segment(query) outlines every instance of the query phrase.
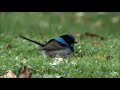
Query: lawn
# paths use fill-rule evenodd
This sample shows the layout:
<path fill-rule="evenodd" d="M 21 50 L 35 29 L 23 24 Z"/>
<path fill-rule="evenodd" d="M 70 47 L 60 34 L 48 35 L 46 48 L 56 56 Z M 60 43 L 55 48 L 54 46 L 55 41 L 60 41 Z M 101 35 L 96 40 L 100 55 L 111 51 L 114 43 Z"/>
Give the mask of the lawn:
<path fill-rule="evenodd" d="M 118 12 L 1 12 L 0 15 L 0 74 L 1 74 L 7 70 L 11 70 L 18 75 L 19 72 L 19 68 L 24 65 L 30 66 L 32 70 L 32 78 L 50 78 L 50 77 L 54 78 L 58 77 L 73 78 L 120 78 L 120 23 L 120 13 Z M 39 47 L 36 45 L 23 39 L 19 38 L 19 34 L 23 34 L 22 35 L 34 40 L 44 43 L 49 40 L 53 38 L 59 37 L 61 35 L 68 34 L 72 34 L 75 36 L 75 40 L 78 42 L 74 47 L 75 51 L 71 58 L 68 58 L 63 60 L 60 58 L 56 60 L 52 58 L 48 57 L 44 58 L 42 54 L 39 50 Z M 105 39 L 101 39 L 98 37 L 93 37 L 90 35 L 85 35 L 86 31 L 90 34 L 92 33 L 99 36 L 104 38 Z"/>

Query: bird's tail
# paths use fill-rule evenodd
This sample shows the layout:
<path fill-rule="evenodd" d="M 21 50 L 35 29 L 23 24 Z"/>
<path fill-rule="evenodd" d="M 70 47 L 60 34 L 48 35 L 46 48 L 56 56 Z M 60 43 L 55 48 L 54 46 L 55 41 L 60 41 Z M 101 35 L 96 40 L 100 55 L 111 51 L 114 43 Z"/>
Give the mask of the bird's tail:
<path fill-rule="evenodd" d="M 24 39 L 32 42 L 43 47 L 44 45 L 38 42 L 27 38 L 21 35 L 18 36 Z"/>

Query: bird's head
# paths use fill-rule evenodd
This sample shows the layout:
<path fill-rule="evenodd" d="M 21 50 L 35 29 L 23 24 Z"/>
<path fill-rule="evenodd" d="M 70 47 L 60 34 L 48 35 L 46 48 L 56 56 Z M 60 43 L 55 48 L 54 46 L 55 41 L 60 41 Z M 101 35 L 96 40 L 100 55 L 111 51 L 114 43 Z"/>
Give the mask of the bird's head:
<path fill-rule="evenodd" d="M 59 37 L 63 38 L 72 48 L 76 42 L 77 43 L 75 40 L 74 36 L 70 34 L 68 35 L 63 35 Z"/>

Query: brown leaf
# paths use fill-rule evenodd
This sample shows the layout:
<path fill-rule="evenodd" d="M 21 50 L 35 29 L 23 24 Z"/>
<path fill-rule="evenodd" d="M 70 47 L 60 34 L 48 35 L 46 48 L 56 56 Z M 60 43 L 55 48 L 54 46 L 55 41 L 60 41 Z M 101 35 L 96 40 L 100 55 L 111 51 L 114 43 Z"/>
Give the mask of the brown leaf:
<path fill-rule="evenodd" d="M 11 70 L 7 70 L 4 74 L 5 75 L 0 76 L 0 78 L 17 78 L 17 77 Z"/>
<path fill-rule="evenodd" d="M 100 38 L 102 40 L 106 39 L 105 38 L 100 36 L 97 34 L 89 32 L 85 32 L 84 35 L 88 37 L 93 37 L 91 38 L 95 37 Z"/>
<path fill-rule="evenodd" d="M 85 36 L 94 37 L 99 37 L 99 35 L 89 32 L 85 32 Z"/>
<path fill-rule="evenodd" d="M 12 45 L 10 44 L 8 44 L 4 46 L 6 47 L 4 48 L 8 49 L 12 48 Z"/>
<path fill-rule="evenodd" d="M 28 66 L 24 66 L 21 68 L 21 72 L 18 78 L 31 78 L 32 74 L 31 70 Z"/>

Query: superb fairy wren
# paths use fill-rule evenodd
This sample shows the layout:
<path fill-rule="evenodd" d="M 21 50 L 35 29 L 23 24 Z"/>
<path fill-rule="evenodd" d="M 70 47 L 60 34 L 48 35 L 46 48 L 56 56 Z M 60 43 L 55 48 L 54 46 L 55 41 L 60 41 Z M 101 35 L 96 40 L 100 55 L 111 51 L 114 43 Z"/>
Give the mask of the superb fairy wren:
<path fill-rule="evenodd" d="M 52 39 L 47 42 L 46 44 L 42 44 L 38 42 L 27 38 L 21 35 L 20 36 L 20 37 L 27 40 L 37 44 L 40 46 L 40 50 L 42 51 L 44 55 L 47 55 L 54 58 L 55 57 L 61 57 L 65 58 L 72 54 L 74 51 L 74 44 L 77 43 L 75 40 L 73 35 L 63 35 L 57 38 Z"/>

